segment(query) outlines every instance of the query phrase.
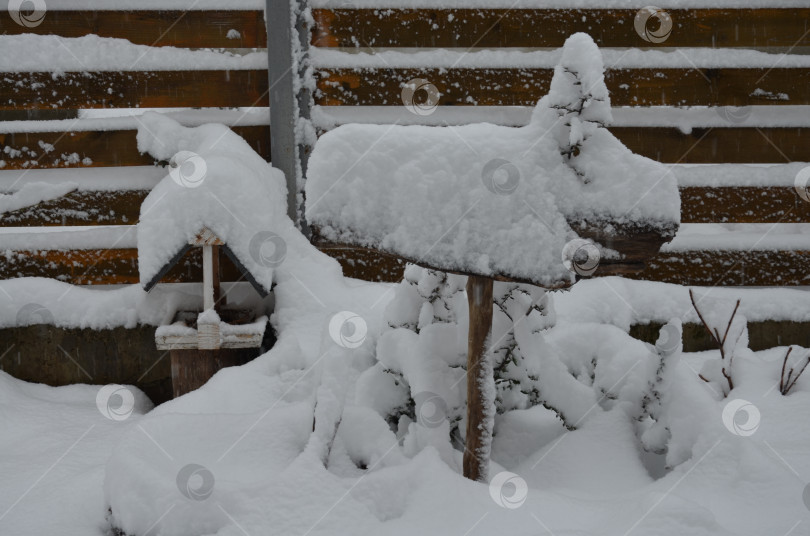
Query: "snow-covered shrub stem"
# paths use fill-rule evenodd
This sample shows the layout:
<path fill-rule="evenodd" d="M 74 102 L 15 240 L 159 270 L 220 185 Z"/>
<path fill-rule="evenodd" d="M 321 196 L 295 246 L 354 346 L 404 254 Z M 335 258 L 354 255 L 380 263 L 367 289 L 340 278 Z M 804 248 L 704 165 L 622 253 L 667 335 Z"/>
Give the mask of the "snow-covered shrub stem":
<path fill-rule="evenodd" d="M 734 357 L 739 345 L 744 341 L 744 346 L 747 346 L 747 322 L 745 318 L 737 315 L 741 301 L 737 300 L 734 308 L 729 317 L 722 335 L 718 326 L 707 321 L 706 317 L 698 307 L 694 295 L 694 291 L 690 288 L 689 293 L 692 304 L 701 322 L 719 348 L 721 356 L 721 367 L 720 371 L 726 383 L 726 388 L 722 389 L 725 397 L 735 387 L 732 375 L 732 368 Z M 701 376 L 704 381 L 712 381 L 709 377 Z"/>
<path fill-rule="evenodd" d="M 810 352 L 805 350 L 804 355 L 793 365 L 788 368 L 787 366 L 789 358 L 794 348 L 792 345 L 786 352 L 781 369 L 779 389 L 782 395 L 787 395 L 794 386 L 799 378 L 810 363 Z M 802 362 L 803 364 L 799 366 Z"/>

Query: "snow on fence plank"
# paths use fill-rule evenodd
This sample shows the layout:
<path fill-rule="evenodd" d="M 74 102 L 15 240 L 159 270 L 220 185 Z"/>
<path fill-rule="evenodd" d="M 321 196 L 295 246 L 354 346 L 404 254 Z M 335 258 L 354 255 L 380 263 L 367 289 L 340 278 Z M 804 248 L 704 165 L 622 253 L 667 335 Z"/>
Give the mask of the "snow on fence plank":
<path fill-rule="evenodd" d="M 810 118 L 805 107 L 798 105 L 754 105 L 741 110 L 737 107 L 708 107 L 704 106 L 684 107 L 657 106 L 641 107 L 613 107 L 611 111 L 614 119 L 612 127 L 660 127 L 664 125 L 678 128 L 686 134 L 697 128 L 727 128 L 733 119 L 737 125 L 748 127 L 810 127 Z M 325 131 L 346 123 L 418 124 L 436 126 L 487 122 L 504 126 L 523 126 L 527 124 L 534 106 L 479 106 L 473 107 L 441 106 L 441 102 L 429 115 L 418 115 L 403 107 L 379 106 L 315 106 L 312 110 L 312 122 L 317 129 Z M 0 129 L 4 128 L 0 122 Z"/>
<path fill-rule="evenodd" d="M 21 170 L 59 168 L 78 168 L 140 166 L 155 164 L 154 157 L 140 153 L 137 148 L 135 126 L 122 130 L 81 130 L 81 121 L 76 121 L 77 130 L 55 131 L 37 131 L 6 134 L 0 133 L 0 170 Z M 236 126 L 231 129 L 244 138 L 253 149 L 268 160 L 270 156 L 270 131 L 267 125 Z"/>
<path fill-rule="evenodd" d="M 228 51 L 192 50 L 181 48 L 137 45 L 123 39 L 100 37 L 96 35 L 87 35 L 77 38 L 66 38 L 53 35 L 24 35 L 0 35 L 0 47 L 4 50 L 24 50 L 26 54 L 5 54 L 0 57 L 0 71 L 7 73 L 14 72 L 48 72 L 56 75 L 71 71 L 85 72 L 219 70 L 244 70 L 267 69 L 267 54 L 261 51 L 236 54 Z"/>
<path fill-rule="evenodd" d="M 411 80 L 424 79 L 434 86 L 440 95 L 435 104 L 440 106 L 529 106 L 547 93 L 553 71 L 549 68 L 493 68 L 395 68 L 391 67 L 369 68 L 327 68 L 318 66 L 315 104 L 327 106 L 363 105 L 368 106 L 402 106 L 402 87 Z M 810 105 L 810 57 L 806 57 L 806 66 L 793 68 L 713 68 L 666 68 L 610 69 L 604 74 L 615 106 L 745 106 L 762 104 L 789 105 Z M 775 99 L 773 95 L 785 95 Z"/>
<path fill-rule="evenodd" d="M 367 49 L 353 50 L 323 48 L 312 48 L 313 65 L 323 68 L 396 68 L 476 69 L 499 68 L 552 69 L 561 60 L 561 50 L 526 50 L 503 48 L 492 50 L 436 49 Z M 810 59 L 807 55 L 745 49 L 699 48 L 680 48 L 678 52 L 641 48 L 620 48 L 602 50 L 607 70 L 648 69 L 691 69 L 740 68 L 810 68 Z M 638 47 L 650 44 L 641 42 Z"/>
<path fill-rule="evenodd" d="M 679 187 L 681 198 L 681 220 L 685 223 L 810 223 L 810 205 L 797 199 L 795 187 L 749 187 L 739 186 L 717 187 L 693 187 Z M 0 213 L 0 227 L 110 225 L 132 225 L 138 222 L 139 207 L 149 192 L 148 188 L 109 191 L 108 185 L 106 190 L 79 190 L 58 198 L 21 208 Z"/>
<path fill-rule="evenodd" d="M 131 11 L 136 8 L 143 10 L 207 11 L 214 10 L 259 10 L 264 8 L 264 0 L 229 0 L 225 3 L 221 0 L 59 0 L 56 6 L 48 5 L 49 10 L 68 11 L 72 10 L 85 11 L 89 10 L 98 11 Z M 0 0 L 0 8 L 5 12 L 10 0 Z"/>
<path fill-rule="evenodd" d="M 622 274 L 631 279 L 653 281 L 692 286 L 719 286 L 723 287 L 750 286 L 772 287 L 777 286 L 805 286 L 810 284 L 810 251 L 682 251 L 662 253 L 648 261 L 646 268 L 638 274 Z M 137 249 L 120 249 L 14 251 L 12 255 L 0 255 L 0 279 L 11 279 L 21 277 L 47 277 L 78 285 L 138 284 Z M 401 282 L 404 265 L 389 257 L 361 257 L 355 251 L 345 252 L 324 247 L 325 252 L 341 261 L 345 273 L 355 278 L 376 281 Z M 191 252 L 163 278 L 163 282 L 191 282 L 200 280 L 202 261 Z M 241 275 L 236 267 L 231 266 L 223 259 L 223 281 L 238 281 Z"/>
<path fill-rule="evenodd" d="M 237 107 L 268 106 L 268 81 L 266 70 L 191 70 L 169 71 L 95 72 L 68 72 L 56 77 L 49 72 L 6 73 L 1 75 L 5 81 L 0 91 L 0 110 L 38 109 L 141 108 L 204 107 Z"/>
<path fill-rule="evenodd" d="M 154 163 L 151 158 L 138 152 L 135 142 L 136 120 L 128 119 L 128 124 L 119 129 L 95 120 L 89 125 L 83 120 L 20 122 L 16 125 L 9 122 L 0 123 L 0 170 L 18 169 L 75 168 L 148 165 Z M 608 129 L 635 153 L 666 163 L 712 164 L 725 162 L 740 163 L 767 163 L 782 162 L 786 159 L 799 162 L 810 158 L 804 146 L 796 141 L 808 137 L 809 127 L 757 127 L 744 125 L 710 128 L 693 128 L 686 132 L 677 127 L 629 126 L 613 126 Z M 270 157 L 270 131 L 266 125 L 240 125 L 232 128 L 266 159 Z M 804 117 L 795 111 L 798 121 Z M 183 120 L 183 124 L 199 124 Z M 13 132 L 4 134 L 6 128 Z"/>
<path fill-rule="evenodd" d="M 685 223 L 810 223 L 810 204 L 798 199 L 794 186 L 681 186 L 679 190 L 681 198 L 681 221 Z M 0 227 L 22 226 L 134 225 L 138 221 L 139 207 L 150 191 L 150 187 L 111 191 L 109 182 L 101 189 L 78 190 L 61 197 L 31 206 L 0 212 Z"/>
<path fill-rule="evenodd" d="M 678 182 L 681 198 L 681 221 L 685 223 L 810 223 L 810 205 L 799 198 L 795 188 L 795 176 L 808 164 L 799 162 L 791 164 L 771 165 L 673 165 L 670 170 Z M 0 171 L 0 192 L 14 193 L 28 183 L 55 184 L 66 182 L 76 183 L 78 190 L 62 197 L 36 205 L 0 213 L 0 227 L 21 226 L 132 225 L 138 221 L 140 206 L 149 191 L 166 173 L 164 168 L 152 166 L 122 168 L 89 168 L 81 169 Z"/>
<path fill-rule="evenodd" d="M 19 249 L 11 253 L 0 256 L 0 279 L 11 279 L 25 277 L 38 277 L 51 278 L 75 285 L 135 285 L 139 284 L 138 261 L 138 253 L 136 248 L 105 247 L 100 249 L 43 249 L 34 251 Z M 185 282 L 199 282 L 202 278 L 202 257 L 199 251 L 191 250 L 164 276 L 163 281 L 168 283 Z M 242 281 L 242 274 L 229 259 L 223 258 L 221 263 L 222 277 L 223 281 Z"/>
<path fill-rule="evenodd" d="M 338 7 L 349 9 L 407 9 L 438 8 L 455 9 L 464 8 L 487 9 L 557 9 L 562 10 L 574 8 L 591 9 L 628 8 L 637 10 L 649 5 L 648 0 L 354 0 Z M 661 0 L 656 2 L 657 6 L 667 9 L 706 8 L 777 8 L 806 7 L 806 0 Z M 310 0 L 309 6 L 314 9 L 323 8 L 333 8 L 341 3 L 334 0 Z M 74 2 L 89 1 L 100 2 L 104 0 L 69 0 Z"/>
<path fill-rule="evenodd" d="M 150 110 L 142 108 L 138 109 L 105 109 L 83 110 L 79 119 L 18 121 L 0 121 L 0 133 L 47 132 L 62 132 L 136 130 L 140 124 L 140 115 Z M 244 109 L 180 109 L 164 110 L 163 114 L 188 126 L 198 126 L 208 123 L 220 123 L 230 127 L 239 126 L 263 126 L 269 124 L 269 108 L 256 107 Z"/>
<path fill-rule="evenodd" d="M 126 11 L 110 11 L 110 2 L 105 2 L 100 10 L 67 10 L 63 0 L 56 5 L 49 5 L 46 15 L 38 26 L 30 27 L 15 24 L 7 10 L 0 11 L 0 27 L 6 35 L 22 34 L 55 35 L 63 37 L 76 38 L 91 34 L 106 37 L 124 39 L 139 45 L 196 48 L 265 48 L 267 43 L 264 16 L 262 9 L 245 11 L 226 10 L 233 2 L 217 2 L 217 10 L 177 10 L 169 3 L 164 3 L 149 11 L 148 2 L 131 3 Z"/>
<path fill-rule="evenodd" d="M 42 201 L 12 210 L 3 210 L 2 201 L 2 194 L 0 194 L 0 227 L 76 226 L 91 225 L 111 225 L 124 226 L 137 224 L 139 214 L 139 208 L 151 189 L 137 189 L 135 190 L 107 191 L 73 191 L 58 198 Z"/>
<path fill-rule="evenodd" d="M 546 9 L 523 8 L 524 2 L 511 2 L 502 9 L 495 9 L 497 2 L 462 2 L 451 8 L 447 2 L 427 2 L 420 9 L 406 8 L 412 2 L 399 2 L 398 9 L 342 9 L 333 3 L 317 1 L 313 14 L 317 27 L 312 43 L 321 47 L 481 47 L 560 47 L 568 36 L 577 32 L 589 32 L 600 47 L 617 47 L 640 46 L 640 38 L 633 23 L 639 8 L 646 7 L 646 3 L 630 9 L 626 1 L 615 9 L 602 9 L 610 2 L 594 2 L 587 8 L 578 8 L 576 2 L 566 2 L 554 7 L 551 2 L 542 2 Z M 804 22 L 810 17 L 806 4 L 798 3 L 799 8 L 773 9 L 751 9 L 753 2 L 738 2 L 737 9 L 700 8 L 667 10 L 673 24 L 666 46 L 752 47 L 810 45 Z M 779 32 L 762 31 L 769 28 L 779 27 Z M 719 2 L 702 2 L 717 7 Z M 363 7 L 366 2 L 353 2 Z"/>

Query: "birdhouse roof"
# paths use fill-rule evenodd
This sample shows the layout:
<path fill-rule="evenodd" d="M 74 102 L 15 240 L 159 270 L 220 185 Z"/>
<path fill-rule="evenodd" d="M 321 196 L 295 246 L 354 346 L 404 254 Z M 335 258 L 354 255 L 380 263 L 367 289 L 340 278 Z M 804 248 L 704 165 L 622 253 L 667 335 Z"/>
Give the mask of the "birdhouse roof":
<path fill-rule="evenodd" d="M 149 281 L 144 284 L 144 289 L 148 292 L 181 260 L 190 249 L 194 247 L 211 246 L 219 246 L 244 277 L 249 281 L 258 293 L 262 296 L 266 296 L 269 292 L 271 288 L 266 288 L 254 278 L 250 271 L 246 269 L 244 264 L 236 254 L 230 249 L 226 243 L 217 237 L 215 233 L 206 227 L 203 227 L 195 236 L 193 240 L 178 251 L 176 255 L 165 264 Z"/>

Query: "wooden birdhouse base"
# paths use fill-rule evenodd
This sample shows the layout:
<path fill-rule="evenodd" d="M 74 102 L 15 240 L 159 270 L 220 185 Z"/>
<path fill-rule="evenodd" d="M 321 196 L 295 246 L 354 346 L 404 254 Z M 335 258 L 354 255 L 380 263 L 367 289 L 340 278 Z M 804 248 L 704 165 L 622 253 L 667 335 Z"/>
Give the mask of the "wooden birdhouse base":
<path fill-rule="evenodd" d="M 252 311 L 232 309 L 225 309 L 219 312 L 220 322 L 198 324 L 199 313 L 195 311 L 181 311 L 177 313 L 172 324 L 157 328 L 155 336 L 156 345 L 159 350 L 166 350 L 170 351 L 173 394 L 175 398 L 196 389 L 204 384 L 221 368 L 245 364 L 260 354 L 260 348 L 264 339 L 267 320 L 266 316 L 256 317 Z"/>
<path fill-rule="evenodd" d="M 175 398 L 197 389 L 203 385 L 219 370 L 226 367 L 243 365 L 257 357 L 261 351 L 257 348 L 225 349 L 213 350 L 184 349 L 170 350 L 173 397 Z"/>
<path fill-rule="evenodd" d="M 266 326 L 267 318 L 263 316 L 256 319 L 251 311 L 224 309 L 220 314 L 222 322 L 215 325 L 206 324 L 201 326 L 197 324 L 198 312 L 190 311 L 181 311 L 177 313 L 172 324 L 159 327 L 155 335 L 156 345 L 159 350 L 233 349 L 254 348 L 261 346 Z M 217 341 L 210 342 L 211 337 L 216 337 Z"/>

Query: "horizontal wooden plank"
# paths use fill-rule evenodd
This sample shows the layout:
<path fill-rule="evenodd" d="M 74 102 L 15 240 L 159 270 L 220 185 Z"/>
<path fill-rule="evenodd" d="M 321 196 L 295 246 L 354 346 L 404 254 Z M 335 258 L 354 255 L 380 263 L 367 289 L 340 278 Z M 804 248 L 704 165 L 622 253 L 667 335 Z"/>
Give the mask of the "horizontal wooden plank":
<path fill-rule="evenodd" d="M 634 23 L 638 9 L 508 9 L 315 9 L 312 14 L 317 24 L 311 41 L 315 46 L 330 47 L 560 47 L 572 33 L 585 32 L 591 35 L 600 47 L 636 47 L 654 45 L 643 39 L 635 29 Z M 672 24 L 670 33 L 659 46 L 678 47 L 785 47 L 810 45 L 809 25 L 810 9 L 667 9 Z M 647 21 L 647 28 L 655 32 L 661 29 L 660 23 L 653 17 Z"/>
<path fill-rule="evenodd" d="M 751 350 L 760 351 L 780 346 L 798 345 L 806 348 L 810 346 L 810 322 L 798 322 L 786 320 L 769 320 L 765 321 L 748 322 L 748 334 L 749 342 L 748 346 Z M 683 327 L 683 351 L 688 352 L 697 352 L 717 349 L 716 342 L 710 336 L 702 324 L 684 322 Z M 659 323 L 630 325 L 629 335 L 654 345 L 658 339 L 663 324 Z"/>
<path fill-rule="evenodd" d="M 801 286 L 810 284 L 810 251 L 690 251 L 682 252 L 661 253 L 648 262 L 644 271 L 637 274 L 628 274 L 628 278 L 686 285 L 707 286 Z"/>
<path fill-rule="evenodd" d="M 656 127 L 610 127 L 611 132 L 634 152 L 665 163 L 776 163 L 792 161 L 806 161 L 810 152 L 810 128 L 759 128 L 741 127 L 696 129 L 686 134 L 677 128 Z M 113 130 L 109 131 L 43 132 L 0 134 L 0 161 L 4 162 L 2 169 L 31 169 L 136 166 L 154 164 L 153 158 L 138 153 L 135 130 Z M 261 155 L 270 160 L 270 134 L 268 126 L 237 126 L 232 129 L 241 136 Z"/>
<path fill-rule="evenodd" d="M 315 102 L 320 105 L 402 106 L 402 89 L 407 82 L 417 78 L 426 80 L 435 86 L 440 94 L 438 106 L 531 106 L 548 92 L 553 70 L 540 68 L 361 68 L 325 69 L 316 70 L 317 86 Z M 635 69 L 607 69 L 605 77 L 613 106 L 741 106 L 762 104 L 801 105 L 810 104 L 810 68 L 717 68 L 713 69 L 655 68 Z M 426 99 L 427 92 L 416 92 L 416 99 Z M 774 100 L 771 95 L 786 94 L 787 98 Z"/>
<path fill-rule="evenodd" d="M 59 108 L 68 109 L 121 108 L 215 107 L 268 106 L 268 75 L 266 70 L 233 70 L 229 71 L 203 70 L 197 71 L 182 71 L 80 72 L 69 72 L 56 76 L 49 72 L 17 73 L 0 73 L 0 110 L 39 109 Z"/>
<path fill-rule="evenodd" d="M 760 128 L 754 127 L 734 126 L 719 128 L 695 128 L 686 134 L 678 128 L 646 127 L 610 127 L 610 131 L 630 149 L 636 153 L 664 163 L 698 164 L 705 163 L 778 163 L 807 161 L 810 157 L 810 128 L 788 127 Z"/>
<path fill-rule="evenodd" d="M 180 11 L 176 10 L 158 11 L 58 11 L 58 4 L 54 6 L 49 5 L 45 16 L 39 26 L 27 27 L 15 23 L 7 10 L 0 11 L 0 34 L 9 35 L 28 33 L 43 35 L 57 35 L 65 37 L 81 37 L 88 34 L 94 34 L 104 37 L 126 39 L 136 44 L 151 46 L 171 46 L 189 48 L 266 48 L 266 32 L 263 10 L 241 11 L 212 10 L 208 11 Z"/>
<path fill-rule="evenodd" d="M 730 187 L 712 188 L 689 187 L 681 189 L 682 219 L 683 223 L 810 223 L 810 204 L 800 199 L 793 188 L 757 188 L 753 187 L 739 188 Z M 6 213 L 0 215 L 0 227 L 111 225 L 129 225 L 138 221 L 140 207 L 149 190 L 125 190 L 121 191 L 75 191 L 63 197 Z"/>
<path fill-rule="evenodd" d="M 6 252 L 0 256 L 0 280 L 21 277 L 49 277 L 73 284 L 86 285 L 135 284 L 139 282 L 137 255 L 137 248 L 100 250 L 96 249 L 63 251 L 59 250 L 48 250 L 25 252 Z M 164 278 L 163 282 L 202 282 L 202 254 L 200 248 L 192 248 L 169 272 Z M 221 259 L 222 281 L 240 281 L 244 279 L 228 257 Z"/>
<path fill-rule="evenodd" d="M 651 260 L 642 272 L 625 276 L 633 279 L 650 280 L 686 285 L 727 286 L 798 286 L 810 284 L 810 251 L 689 251 L 673 253 L 662 253 Z M 367 252 L 360 254 L 350 249 L 324 250 L 341 263 L 347 276 L 372 281 L 398 282 L 402 278 L 404 263 L 382 255 L 374 255 Z"/>
<path fill-rule="evenodd" d="M 63 197 L 13 211 L 0 214 L 0 227 L 70 226 L 95 225 L 128 225 L 137 223 L 141 205 L 148 194 L 150 190 L 125 190 L 123 191 L 75 191 Z"/>
<path fill-rule="evenodd" d="M 0 161 L 5 162 L 1 169 L 35 169 L 77 167 L 110 167 L 151 165 L 155 162 L 151 156 L 138 152 L 135 130 L 111 130 L 107 131 L 40 132 L 0 134 Z M 258 154 L 269 160 L 270 156 L 270 135 L 269 126 L 236 126 L 231 129 L 244 138 Z"/>
<path fill-rule="evenodd" d="M 810 223 L 810 204 L 800 198 L 793 187 L 681 187 L 681 218 L 683 223 Z M 75 191 L 63 197 L 0 215 L 0 227 L 111 225 L 127 225 L 137 223 L 139 216 L 140 207 L 149 190 L 125 190 L 121 191 Z"/>
<path fill-rule="evenodd" d="M 712 188 L 696 187 L 681 187 L 680 191 L 681 199 L 681 219 L 683 223 L 810 223 L 810 203 L 801 199 L 793 187 L 716 187 Z"/>
<path fill-rule="evenodd" d="M 716 286 L 800 286 L 810 284 L 810 251 L 687 251 L 661 253 L 649 262 L 647 268 L 640 273 L 625 276 L 633 279 L 652 280 L 685 285 Z M 32 252 L 7 252 L 0 257 L 0 279 L 19 277 L 49 277 L 76 284 L 130 284 L 138 282 L 137 253 L 135 249 L 114 249 L 108 250 L 46 251 Z M 402 277 L 405 264 L 391 257 L 365 252 L 360 253 L 350 248 L 323 249 L 328 254 L 338 259 L 346 276 L 371 281 L 398 282 Z M 169 273 L 164 281 L 171 282 L 199 281 L 201 261 L 197 252 L 192 252 Z M 223 279 L 227 281 L 240 280 L 235 267 L 230 265 L 224 269 Z"/>

